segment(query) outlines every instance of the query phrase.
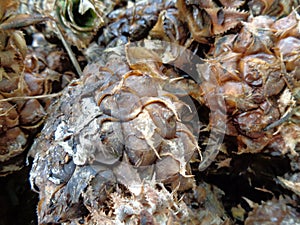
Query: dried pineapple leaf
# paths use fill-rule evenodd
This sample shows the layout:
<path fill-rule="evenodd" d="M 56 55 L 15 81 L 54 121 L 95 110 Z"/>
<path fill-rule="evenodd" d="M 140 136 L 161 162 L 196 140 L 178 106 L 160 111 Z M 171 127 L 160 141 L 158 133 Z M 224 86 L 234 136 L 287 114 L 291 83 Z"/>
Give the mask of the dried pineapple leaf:
<path fill-rule="evenodd" d="M 58 97 L 62 94 L 60 93 L 52 93 L 54 94 L 49 94 L 33 96 L 22 96 L 8 97 L 4 99 L 0 99 L 0 102 L 6 102 L 13 101 L 24 100 L 35 99 L 52 98 Z M 6 95 L 2 93 L 2 94 L 6 96 Z M 9 96 L 11 96 L 10 94 Z"/>
<path fill-rule="evenodd" d="M 249 13 L 245 11 L 241 11 L 231 8 L 208 8 L 204 10 L 208 13 L 212 22 L 212 34 L 216 35 L 224 33 L 229 30 L 237 26 L 241 21 L 245 21 L 249 15 Z"/>
<path fill-rule="evenodd" d="M 178 122 L 179 120 L 180 122 L 180 118 L 179 117 L 176 109 L 175 106 L 169 98 L 161 97 L 162 98 L 154 97 L 145 97 L 147 98 L 142 98 L 143 106 L 146 106 L 153 103 L 161 103 L 163 104 L 173 112 Z"/>
<path fill-rule="evenodd" d="M 122 162 L 113 168 L 114 173 L 117 178 L 118 182 L 119 182 L 125 186 L 130 190 L 130 192 L 136 196 L 138 196 L 141 194 L 142 190 L 142 182 L 137 170 L 131 165 L 128 159 L 126 154 L 124 153 L 123 159 Z"/>
<path fill-rule="evenodd" d="M 16 29 L 32 25 L 49 20 L 51 20 L 51 18 L 46 16 L 38 15 L 20 14 L 16 14 L 18 15 L 12 16 L 2 23 L 0 25 L 0 29 L 4 30 L 15 29 Z"/>
<path fill-rule="evenodd" d="M 8 17 L 16 11 L 19 5 L 19 1 L 17 0 L 5 0 L 0 1 L 0 21 Z"/>
<path fill-rule="evenodd" d="M 245 4 L 246 1 L 244 0 L 219 0 L 224 7 L 229 8 L 238 8 L 244 4 Z"/>
<path fill-rule="evenodd" d="M 55 12 L 52 16 L 59 21 L 58 25 L 63 33 L 67 40 L 72 45 L 76 45 L 80 50 L 87 48 L 96 33 L 97 33 L 98 29 L 104 25 L 104 19 L 103 21 L 104 11 L 108 13 L 110 8 L 111 10 L 110 4 L 115 4 L 111 1 L 107 1 L 108 5 L 104 5 L 103 1 L 81 0 L 67 0 L 65 1 L 61 0 L 57 0 L 55 5 L 52 5 L 53 9 Z"/>
<path fill-rule="evenodd" d="M 282 114 L 284 114 L 286 111 L 288 107 L 294 107 L 296 103 L 296 101 L 295 101 L 293 96 L 290 90 L 288 89 L 290 88 L 286 88 L 281 95 L 278 100 L 278 106 L 281 113 Z"/>
<path fill-rule="evenodd" d="M 95 6 L 88 0 L 80 0 L 79 6 L 79 10 L 78 10 L 81 15 L 82 15 L 87 12 L 87 11 L 91 9 L 94 10 L 95 10 Z"/>
<path fill-rule="evenodd" d="M 281 185 L 286 188 L 292 191 L 299 196 L 300 196 L 300 181 L 299 178 L 297 183 L 297 181 L 293 181 L 286 179 L 285 179 L 281 177 L 277 177 L 280 182 Z"/>
<path fill-rule="evenodd" d="M 162 75 L 159 71 L 159 67 L 162 63 L 162 61 L 159 55 L 154 51 L 150 49 L 144 48 L 146 47 L 132 46 L 128 44 L 127 44 L 125 48 L 125 50 L 127 61 L 131 68 L 137 70 L 143 71 L 145 73 L 149 73 L 154 77 L 162 77 Z"/>
<path fill-rule="evenodd" d="M 280 128 L 279 126 L 280 135 L 281 134 L 284 140 L 285 144 L 285 148 L 283 149 L 282 150 L 283 155 L 284 154 L 288 152 L 295 156 L 299 155 L 300 154 L 296 152 L 296 147 L 300 142 L 300 127 L 298 124 L 290 123 L 287 122 L 287 123 L 282 124 Z"/>

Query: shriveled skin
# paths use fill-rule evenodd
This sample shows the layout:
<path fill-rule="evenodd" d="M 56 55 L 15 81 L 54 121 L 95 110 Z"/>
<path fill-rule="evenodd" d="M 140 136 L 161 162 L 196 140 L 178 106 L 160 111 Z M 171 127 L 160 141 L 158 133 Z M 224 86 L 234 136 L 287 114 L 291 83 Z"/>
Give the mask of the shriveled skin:
<path fill-rule="evenodd" d="M 148 36 L 151 29 L 155 26 L 159 19 L 159 14 L 164 14 L 165 10 L 170 9 L 175 10 L 174 5 L 174 1 L 158 0 L 153 0 L 151 1 L 148 0 L 144 1 L 139 1 L 135 2 L 132 6 L 122 7 L 117 10 L 112 11 L 111 13 L 107 15 L 107 23 L 97 41 L 98 45 L 102 47 L 102 48 L 119 46 L 120 45 L 125 44 L 129 41 L 136 41 L 141 40 Z M 169 26 L 166 23 L 165 26 Z M 177 20 L 173 20 L 174 22 Z"/>
<path fill-rule="evenodd" d="M 290 199 L 281 197 L 279 200 L 275 199 L 269 200 L 265 202 L 258 206 L 255 206 L 252 212 L 249 213 L 249 217 L 245 220 L 245 224 L 247 225 L 254 224 L 263 224 L 261 225 L 269 224 L 272 220 L 272 224 L 285 224 L 283 223 L 292 224 L 297 224 L 300 222 L 299 217 L 299 212 L 294 208 L 290 206 L 293 205 L 297 204 L 297 203 Z"/>
<path fill-rule="evenodd" d="M 213 37 L 216 35 L 222 34 L 237 26 L 241 21 L 245 21 L 249 15 L 247 12 L 236 9 L 234 7 L 238 8 L 241 5 L 237 4 L 235 5 L 233 0 L 232 2 L 232 6 L 227 8 L 228 4 L 227 5 L 226 1 L 223 2 L 225 7 L 219 7 L 212 1 L 193 1 L 177 0 L 176 4 L 180 14 L 184 15 L 183 19 L 187 24 L 192 37 L 196 41 L 200 43 L 208 43 L 208 38 Z"/>
<path fill-rule="evenodd" d="M 263 15 L 268 15 L 273 16 L 279 18 L 286 16 L 295 8 L 299 5 L 299 0 L 284 1 L 282 0 L 251 0 L 248 2 L 248 6 L 250 11 L 254 16 Z"/>
<path fill-rule="evenodd" d="M 35 158 L 30 178 L 32 186 L 40 195 L 38 210 L 39 223 L 131 224 L 189 224 L 194 223 L 231 224 L 219 202 L 220 191 L 213 192 L 213 187 L 204 185 L 199 176 L 195 185 L 190 162 L 199 163 L 198 170 L 204 171 L 217 159 L 220 149 L 227 156 L 233 153 L 219 147 L 225 134 L 237 141 L 236 148 L 230 149 L 234 154 L 267 152 L 273 154 L 287 154 L 297 157 L 300 137 L 299 126 L 299 16 L 296 11 L 279 20 L 269 16 L 251 16 L 257 12 L 281 17 L 287 12 L 275 10 L 276 6 L 287 6 L 281 1 L 247 1 L 250 13 L 238 10 L 246 1 L 212 1 L 158 1 L 138 1 L 133 8 L 120 7 L 107 16 L 108 23 L 99 33 L 97 41 L 86 53 L 89 63 L 80 79 L 75 81 L 63 91 L 62 97 L 51 106 L 47 123 L 31 149 L 30 155 Z M 195 56 L 199 51 L 198 46 L 214 43 L 208 53 L 203 50 L 205 59 L 199 64 L 191 66 L 199 75 L 200 85 L 180 77 L 167 64 L 177 61 L 177 65 L 190 66 L 191 62 L 178 56 L 182 53 L 174 48 L 171 53 L 163 50 L 163 57 L 158 59 L 151 55 L 157 44 L 153 39 L 168 41 L 187 47 L 195 48 Z M 190 103 L 183 100 L 187 92 L 202 104 L 208 106 L 210 117 L 204 132 L 211 132 L 209 140 L 202 143 L 206 148 L 200 156 L 197 135 L 201 126 L 200 121 L 194 120 L 196 111 Z M 131 52 L 131 47 L 106 49 L 145 38 L 143 44 Z M 297 194 L 298 182 L 284 180 L 284 184 Z M 230 166 L 230 157 L 215 165 Z M 298 214 L 292 209 L 287 211 L 283 208 L 283 213 Z M 279 207 L 290 203 L 281 200 Z M 268 211 L 268 207 L 253 213 Z M 146 46 L 150 47 L 145 51 L 138 51 Z M 24 117 L 29 115 L 28 110 L 24 110 Z M 250 216 L 249 223 L 257 219 Z M 193 203 L 200 206 L 194 210 Z M 96 46 L 95 53 L 90 49 Z M 166 185 L 172 192 L 165 190 Z M 285 8 L 290 11 L 290 5 Z M 13 119 L 15 114 L 11 111 Z"/>
<path fill-rule="evenodd" d="M 0 2 L 0 102 L 0 176 L 4 176 L 15 171 L 19 170 L 25 165 L 25 161 L 28 148 L 34 136 L 43 122 L 46 114 L 46 109 L 49 104 L 49 97 L 52 97 L 54 82 L 58 92 L 64 72 L 70 70 L 71 66 L 63 53 L 55 45 L 45 47 L 45 42 L 49 45 L 45 40 L 39 42 L 38 50 L 27 46 L 24 33 L 20 30 L 22 28 L 48 19 L 43 16 L 33 16 L 29 14 L 18 14 L 17 11 L 20 2 L 15 0 Z M 64 68 L 57 68 L 53 64 L 60 64 L 64 60 Z M 36 41 L 36 37 L 33 37 L 33 41 Z M 56 55 L 54 58 L 53 51 Z"/>
<path fill-rule="evenodd" d="M 237 136 L 238 144 L 238 153 L 244 153 L 248 152 L 255 153 L 261 152 L 265 150 L 273 152 L 290 153 L 295 154 L 295 144 L 290 145 L 291 142 L 287 136 L 294 137 L 298 136 L 298 123 L 296 119 L 298 104 L 297 90 L 299 86 L 297 67 L 299 63 L 299 31 L 295 29 L 296 25 L 299 21 L 297 12 L 292 12 L 291 14 L 277 21 L 269 16 L 259 16 L 251 18 L 247 22 L 243 22 L 243 26 L 238 34 L 229 34 L 217 39 L 214 46 L 210 51 L 205 64 L 197 66 L 204 82 L 201 88 L 205 88 L 215 80 L 219 83 L 212 88 L 207 97 L 213 99 L 221 93 L 224 97 L 225 105 L 220 104 L 215 100 L 216 104 L 211 106 L 216 109 L 221 109 L 225 110 L 228 117 L 226 134 L 233 136 Z M 290 125 L 286 122 L 290 117 L 295 118 L 291 120 L 295 125 Z M 281 131 L 289 130 L 289 134 Z M 211 155 L 217 155 L 213 151 Z M 294 127 L 291 129 L 287 129 L 287 127 Z"/>
<path fill-rule="evenodd" d="M 131 69 L 135 64 L 128 64 L 123 47 L 110 50 L 103 54 L 102 60 L 86 66 L 82 79 L 73 81 L 71 85 L 64 90 L 62 96 L 50 108 L 48 119 L 40 135 L 35 141 L 30 151 L 30 155 L 34 157 L 34 162 L 30 177 L 32 186 L 39 190 L 40 200 L 38 211 L 39 223 L 61 222 L 68 221 L 90 214 L 87 208 L 93 205 L 100 210 L 104 208 L 107 194 L 113 191 L 117 184 L 123 185 L 132 192 L 145 180 L 153 180 L 160 183 L 170 184 L 183 190 L 190 188 L 194 179 L 190 177 L 189 162 L 192 156 L 198 153 L 197 136 L 180 119 L 192 113 L 194 107 L 183 102 L 173 93 L 167 92 L 163 88 L 168 80 L 156 70 L 155 76 L 140 69 Z M 192 111 L 184 110 L 187 106 Z M 197 120 L 189 122 L 196 124 Z"/>

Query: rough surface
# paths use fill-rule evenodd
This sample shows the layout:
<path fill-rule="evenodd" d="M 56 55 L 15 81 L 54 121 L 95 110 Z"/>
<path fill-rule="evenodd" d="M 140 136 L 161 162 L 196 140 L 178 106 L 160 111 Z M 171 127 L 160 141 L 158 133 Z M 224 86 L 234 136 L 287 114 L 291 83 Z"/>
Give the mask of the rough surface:
<path fill-rule="evenodd" d="M 1 3 L 0 12 L 0 122 L 1 175 L 22 167 L 26 149 L 31 146 L 30 155 L 34 160 L 30 176 L 31 187 L 40 194 L 37 210 L 39 224 L 279 224 L 299 224 L 299 141 L 300 137 L 299 90 L 299 1 L 269 0 L 206 0 L 202 1 L 184 0 L 171 1 L 167 0 L 115 1 L 79 0 L 56 1 L 24 0 L 19 8 L 18 15 L 14 14 L 19 2 L 11 0 Z M 66 49 L 79 75 L 84 74 L 81 78 L 73 81 L 54 99 L 48 111 L 49 100 L 41 97 L 65 87 L 74 76 L 69 71 Z M 8 204 L 6 210 L 13 208 L 10 199 L 18 206 L 16 199 L 20 197 L 17 187 L 7 195 L 0 195 L 1 201 Z M 0 180 L 3 187 L 8 187 L 14 176 L 8 176 Z M 34 136 L 44 121 L 44 128 L 34 141 Z M 82 73 L 76 61 L 83 67 L 88 64 Z"/>
<path fill-rule="evenodd" d="M 119 208 L 118 201 L 122 204 L 133 204 L 130 195 L 138 198 L 143 198 L 143 189 L 151 188 L 161 198 L 165 198 L 162 192 L 155 189 L 156 183 L 162 183 L 181 190 L 186 190 L 193 187 L 193 178 L 190 171 L 189 162 L 194 154 L 199 154 L 199 149 L 196 137 L 191 129 L 184 122 L 184 118 L 192 115 L 193 106 L 180 100 L 175 94 L 163 89 L 168 82 L 162 73 L 157 70 L 155 76 L 136 69 L 129 70 L 135 65 L 129 65 L 125 56 L 125 47 L 107 50 L 102 56 L 103 61 L 86 66 L 82 79 L 73 81 L 71 85 L 65 89 L 60 99 L 52 105 L 49 111 L 49 117 L 41 133 L 34 143 L 29 154 L 35 157 L 31 177 L 32 186 L 39 190 L 40 198 L 38 213 L 40 223 L 59 222 L 65 222 L 85 216 L 95 210 L 102 210 L 107 203 L 109 196 L 116 198 L 124 193 L 117 194 L 116 189 L 118 184 L 124 186 L 121 190 L 128 189 L 128 198 L 117 200 L 109 209 L 115 216 L 110 219 L 122 222 L 125 218 Z M 159 223 L 169 219 L 169 213 L 168 208 L 177 203 L 170 192 L 168 205 L 162 206 L 166 211 L 154 218 Z M 157 207 L 160 203 L 154 203 L 147 212 L 153 214 L 150 210 L 161 211 Z M 138 208 L 128 216 L 135 216 L 144 213 Z M 177 219 L 183 222 L 188 218 L 184 217 Z M 195 120 L 188 123 L 193 124 L 200 122 Z"/>
<path fill-rule="evenodd" d="M 46 110 L 50 103 L 51 94 L 60 90 L 66 85 L 68 79 L 74 77 L 74 72 L 72 76 L 72 66 L 66 56 L 62 49 L 55 45 L 51 45 L 47 42 L 37 32 L 33 39 L 34 45 L 27 47 L 25 36 L 23 32 L 17 28 L 18 24 L 29 21 L 35 22 L 30 16 L 22 14 L 18 15 L 16 11 L 20 2 L 12 0 L 0 3 L 1 10 L 0 15 L 0 46 L 0 177 L 20 169 L 24 166 L 27 151 L 35 134 L 37 134 L 46 114 Z M 63 68 L 56 65 L 64 63 Z"/>

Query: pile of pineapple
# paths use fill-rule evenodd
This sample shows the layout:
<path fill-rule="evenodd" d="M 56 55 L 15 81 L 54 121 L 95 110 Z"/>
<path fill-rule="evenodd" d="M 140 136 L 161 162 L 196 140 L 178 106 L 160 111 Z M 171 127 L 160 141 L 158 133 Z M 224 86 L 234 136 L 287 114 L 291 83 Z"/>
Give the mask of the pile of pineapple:
<path fill-rule="evenodd" d="M 142 1 L 132 2 L 87 0 L 49 1 L 27 1 L 26 12 L 34 11 L 45 15 L 44 27 L 29 28 L 28 32 L 40 30 L 43 40 L 34 39 L 42 49 L 32 47 L 28 49 L 24 36 L 19 27 L 30 23 L 22 23 L 14 11 L 20 6 L 13 0 L 2 4 L 0 31 L 1 35 L 0 100 L 0 155 L 2 175 L 24 166 L 24 151 L 30 147 L 29 155 L 34 159 L 30 175 L 31 188 L 39 193 L 40 200 L 37 210 L 39 224 L 53 223 L 76 224 L 233 224 L 238 220 L 253 225 L 262 219 L 256 215 L 267 214 L 272 206 L 279 212 L 264 217 L 263 224 L 276 220 L 295 224 L 300 222 L 296 206 L 299 199 L 299 157 L 300 127 L 299 122 L 300 80 L 300 21 L 296 1 L 228 1 L 224 0 L 216 1 Z M 205 183 L 201 177 L 211 173 L 218 173 L 219 169 L 233 166 L 230 162 L 235 155 L 251 153 L 288 158 L 291 166 L 291 174 L 271 178 L 283 187 L 295 194 L 290 197 L 274 198 L 260 205 L 246 198 L 248 206 L 253 209 L 248 215 L 241 205 L 232 206 L 230 215 L 222 203 L 223 191 L 211 184 Z M 51 94 L 63 87 L 74 77 L 63 65 L 63 55 L 57 46 L 49 43 L 53 31 L 61 40 L 72 61 L 84 56 L 87 62 L 80 78 L 72 80 L 59 94 Z M 34 137 L 43 123 L 43 128 L 38 136 Z M 273 192 L 262 187 L 262 191 Z M 31 23 L 38 23 L 31 17 Z M 230 139 L 234 145 L 225 142 Z M 81 22 L 78 18 L 88 18 Z"/>
<path fill-rule="evenodd" d="M 33 137 L 38 131 L 46 115 L 46 109 L 50 103 L 50 99 L 57 95 L 52 93 L 62 89 L 62 85 L 67 83 L 66 79 L 73 77 L 72 67 L 65 52 L 60 48 L 50 44 L 44 39 L 42 34 L 34 34 L 32 47 L 28 48 L 23 31 L 19 27 L 26 26 L 38 19 L 25 14 L 16 14 L 20 3 L 17 1 L 6 1 L 1 3 L 0 26 L 0 44 L 1 52 L 0 69 L 1 73 L 0 78 L 0 159 L 0 176 L 2 176 L 20 169 L 24 166 L 26 155 L 26 151 L 32 142 Z M 57 65 L 64 63 L 64 68 Z"/>

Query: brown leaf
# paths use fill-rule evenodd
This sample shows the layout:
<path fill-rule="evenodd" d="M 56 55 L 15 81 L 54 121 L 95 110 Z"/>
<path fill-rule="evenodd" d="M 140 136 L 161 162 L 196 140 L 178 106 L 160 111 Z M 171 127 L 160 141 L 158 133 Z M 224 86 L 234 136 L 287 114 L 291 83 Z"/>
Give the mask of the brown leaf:
<path fill-rule="evenodd" d="M 237 26 L 241 21 L 245 21 L 247 18 L 249 14 L 247 12 L 243 11 L 236 10 L 231 8 L 208 8 L 204 10 L 208 13 L 208 14 L 212 22 L 212 34 L 215 35 L 221 34 Z"/>

